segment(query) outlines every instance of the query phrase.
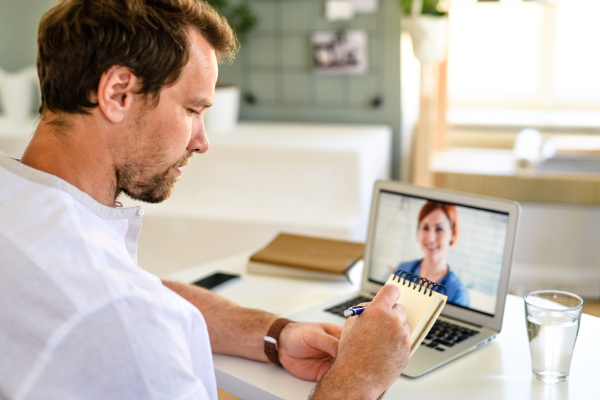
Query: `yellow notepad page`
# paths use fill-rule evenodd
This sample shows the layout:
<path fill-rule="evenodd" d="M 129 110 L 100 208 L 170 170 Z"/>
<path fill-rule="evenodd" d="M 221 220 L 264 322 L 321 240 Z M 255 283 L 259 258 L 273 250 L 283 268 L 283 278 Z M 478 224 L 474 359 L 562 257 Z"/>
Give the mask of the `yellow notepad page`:
<path fill-rule="evenodd" d="M 406 309 L 407 315 L 407 322 L 410 328 L 411 338 L 411 350 L 409 358 L 411 357 L 427 334 L 439 316 L 447 300 L 447 296 L 411 282 L 392 274 L 385 284 L 393 284 L 401 288 L 401 294 L 397 303 L 402 305 Z"/>

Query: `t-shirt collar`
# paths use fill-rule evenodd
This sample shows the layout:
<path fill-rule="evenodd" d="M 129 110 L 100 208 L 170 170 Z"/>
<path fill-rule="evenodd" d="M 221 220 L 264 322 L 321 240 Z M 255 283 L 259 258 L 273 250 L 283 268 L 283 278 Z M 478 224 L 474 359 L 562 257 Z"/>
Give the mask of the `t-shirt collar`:
<path fill-rule="evenodd" d="M 0 167 L 1 167 L 19 176 L 32 182 L 55 188 L 71 195 L 100 217 L 106 219 L 129 219 L 135 217 L 139 217 L 143 215 L 143 211 L 140 206 L 126 208 L 118 207 L 118 203 L 113 207 L 109 207 L 99 202 L 86 193 L 64 180 L 56 176 L 28 166 L 22 163 L 18 160 L 1 152 L 0 153 Z"/>

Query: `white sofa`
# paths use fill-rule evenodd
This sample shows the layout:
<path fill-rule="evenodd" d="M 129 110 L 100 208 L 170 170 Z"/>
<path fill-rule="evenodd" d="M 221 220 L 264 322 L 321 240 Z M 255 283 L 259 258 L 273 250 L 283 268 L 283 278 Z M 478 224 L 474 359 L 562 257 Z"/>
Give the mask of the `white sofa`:
<path fill-rule="evenodd" d="M 386 126 L 271 123 L 242 123 L 231 133 L 209 135 L 211 146 L 207 153 L 195 156 L 190 164 L 183 169 L 183 174 L 171 198 L 162 204 L 151 205 L 120 198 L 126 206 L 140 205 L 146 210 L 140 240 L 139 263 L 145 268 L 159 275 L 243 251 L 255 250 L 266 244 L 280 231 L 359 241 L 366 240 L 373 184 L 378 179 L 388 179 L 390 175 L 391 143 L 392 129 Z"/>

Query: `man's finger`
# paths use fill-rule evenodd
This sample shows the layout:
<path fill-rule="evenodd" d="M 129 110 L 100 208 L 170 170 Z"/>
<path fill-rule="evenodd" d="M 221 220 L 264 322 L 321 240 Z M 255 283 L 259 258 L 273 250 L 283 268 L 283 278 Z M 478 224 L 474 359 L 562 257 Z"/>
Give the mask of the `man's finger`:
<path fill-rule="evenodd" d="M 329 360 L 325 362 L 324 362 L 319 369 L 317 376 L 316 381 L 319 382 L 330 368 L 333 362 L 333 360 Z"/>
<path fill-rule="evenodd" d="M 339 339 L 341 335 L 342 331 L 342 326 L 336 324 L 328 323 L 321 323 L 321 325 L 325 331 L 326 332 L 331 335 Z"/>
<path fill-rule="evenodd" d="M 402 319 L 402 320 L 406 321 L 407 317 L 407 313 L 405 307 L 400 304 L 397 303 L 391 308 L 398 313 L 398 314 Z"/>
<path fill-rule="evenodd" d="M 382 304 L 388 306 L 386 307 L 392 308 L 399 298 L 400 298 L 401 292 L 399 287 L 395 285 L 391 284 L 387 284 L 382 287 L 372 301 L 372 305 L 378 305 Z"/>
<path fill-rule="evenodd" d="M 315 332 L 313 331 L 309 342 L 310 346 L 314 348 L 325 352 L 335 358 L 337 354 L 339 339 L 331 335 L 324 332 L 317 331 Z"/>

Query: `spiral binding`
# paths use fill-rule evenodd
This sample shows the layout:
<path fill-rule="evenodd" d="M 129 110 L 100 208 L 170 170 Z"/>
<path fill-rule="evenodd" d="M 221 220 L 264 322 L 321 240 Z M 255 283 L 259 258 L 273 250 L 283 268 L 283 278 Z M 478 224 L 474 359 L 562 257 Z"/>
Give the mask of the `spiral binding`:
<path fill-rule="evenodd" d="M 403 270 L 400 270 L 395 273 L 393 279 L 405 286 L 408 281 L 408 288 L 410 288 L 413 283 L 413 289 L 416 289 L 418 285 L 418 293 L 424 288 L 425 289 L 423 293 L 427 295 L 427 291 L 429 288 L 429 295 L 431 298 L 433 290 L 446 296 L 447 291 L 445 286 L 431 281 L 427 279 Z"/>

